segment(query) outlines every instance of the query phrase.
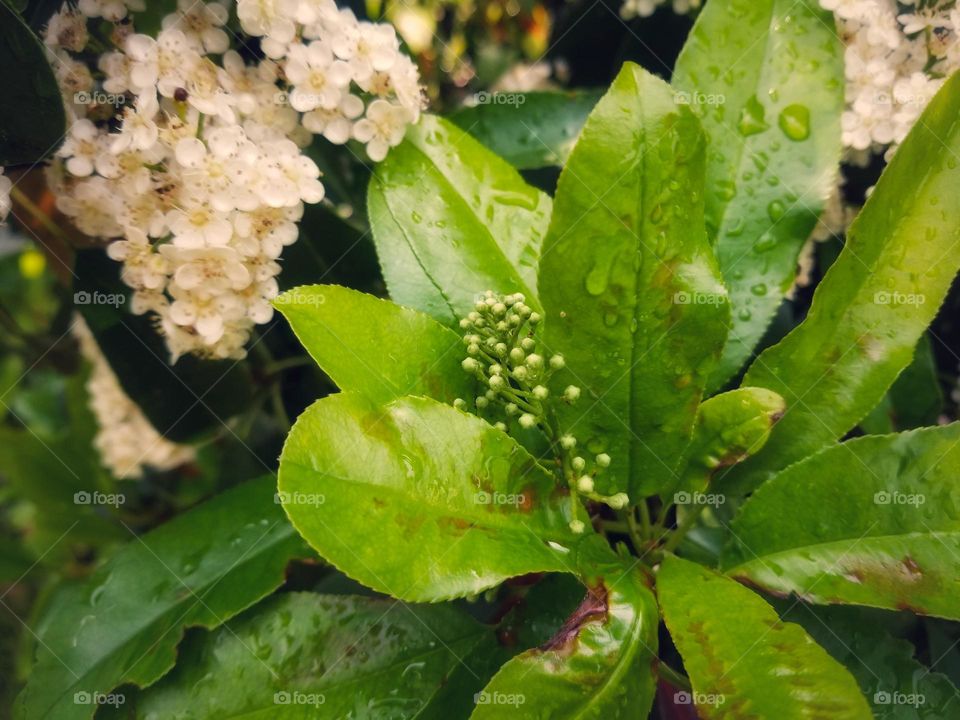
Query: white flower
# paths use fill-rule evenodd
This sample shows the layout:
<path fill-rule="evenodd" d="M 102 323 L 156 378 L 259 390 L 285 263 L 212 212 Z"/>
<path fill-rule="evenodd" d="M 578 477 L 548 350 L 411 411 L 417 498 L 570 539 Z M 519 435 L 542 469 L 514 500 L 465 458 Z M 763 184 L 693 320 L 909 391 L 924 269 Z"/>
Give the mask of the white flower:
<path fill-rule="evenodd" d="M 325 135 L 326 139 L 335 144 L 345 144 L 352 135 L 353 125 L 352 121 L 364 113 L 364 102 L 358 97 L 348 93 L 343 96 L 338 106 L 332 109 L 315 109 L 303 115 L 302 122 L 304 127 L 312 133 Z"/>
<path fill-rule="evenodd" d="M 354 78 L 360 80 L 368 77 L 374 72 L 388 72 L 399 56 L 399 44 L 394 28 L 389 25 L 355 21 L 351 23 L 344 22 L 332 41 L 332 48 L 337 57 L 348 62 Z"/>
<path fill-rule="evenodd" d="M 354 124 L 354 138 L 366 144 L 367 153 L 373 161 L 379 161 L 384 159 L 390 147 L 398 145 L 403 139 L 410 117 L 409 111 L 403 107 L 379 99 L 372 102 L 368 108 L 365 117 Z"/>
<path fill-rule="evenodd" d="M 164 97 L 172 97 L 177 88 L 183 87 L 186 83 L 185 72 L 197 54 L 190 46 L 184 34 L 178 29 L 168 29 L 160 32 L 156 40 L 146 35 L 134 34 L 126 38 L 125 49 L 130 60 L 129 73 L 131 88 L 140 93 L 156 88 Z"/>
<path fill-rule="evenodd" d="M 308 203 L 318 203 L 324 198 L 324 189 L 319 180 L 320 173 L 315 163 L 307 157 L 300 154 L 296 145 L 287 139 L 267 144 L 264 148 L 264 160 L 270 163 L 263 169 L 262 178 L 258 185 L 258 191 L 265 205 L 275 208 L 296 206 L 300 201 Z"/>
<path fill-rule="evenodd" d="M 74 52 L 82 52 L 88 41 L 89 37 L 86 25 L 86 17 L 65 4 L 60 10 L 52 15 L 43 33 L 44 43 L 51 48 L 61 48 Z"/>
<path fill-rule="evenodd" d="M 66 165 L 67 170 L 74 176 L 85 177 L 93 173 L 96 156 L 103 149 L 100 141 L 101 135 L 97 127 L 88 119 L 79 119 L 73 123 L 63 144 L 56 154 L 60 157 L 67 158 Z"/>
<path fill-rule="evenodd" d="M 232 224 L 226 214 L 216 211 L 204 202 L 195 202 L 182 209 L 178 208 L 171 210 L 167 217 L 167 222 L 174 236 L 173 243 L 178 247 L 194 249 L 208 247 L 223 247 L 228 243 L 232 235 Z"/>
<path fill-rule="evenodd" d="M 142 11 L 146 8 L 143 0 L 78 0 L 78 10 L 87 17 L 92 18 L 102 17 L 110 22 L 116 22 L 126 17 L 129 9 L 135 12 Z"/>
<path fill-rule="evenodd" d="M 174 28 L 183 32 L 196 51 L 203 53 L 222 54 L 229 48 L 229 38 L 223 28 L 229 17 L 229 11 L 225 6 L 217 2 L 206 3 L 195 0 L 177 0 L 177 11 L 166 16 L 161 23 L 164 30 Z"/>
<path fill-rule="evenodd" d="M 328 44 L 317 39 L 308 45 L 297 45 L 292 48 L 285 67 L 287 77 L 293 86 L 293 90 L 290 95 L 290 104 L 296 111 L 305 112 L 320 107 L 327 109 L 337 108 L 351 79 L 350 69 L 346 63 L 336 60 Z"/>
<path fill-rule="evenodd" d="M 269 36 L 277 41 L 286 42 L 292 41 L 295 35 L 295 25 L 292 19 L 282 14 L 277 0 L 237 0 L 237 14 L 244 32 L 253 36 Z"/>
<path fill-rule="evenodd" d="M 125 108 L 120 132 L 111 136 L 110 152 L 116 154 L 128 150 L 148 150 L 156 144 L 159 136 L 159 130 L 154 120 L 159 110 L 159 106 L 155 93 L 145 93 L 139 96 L 133 108 Z"/>

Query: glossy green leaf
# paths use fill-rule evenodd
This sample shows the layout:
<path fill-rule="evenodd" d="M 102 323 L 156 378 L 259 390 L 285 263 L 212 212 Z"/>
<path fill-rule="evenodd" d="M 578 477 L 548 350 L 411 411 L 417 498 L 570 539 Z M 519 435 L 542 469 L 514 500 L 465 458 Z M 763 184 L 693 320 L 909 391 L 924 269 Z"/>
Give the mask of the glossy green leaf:
<path fill-rule="evenodd" d="M 62 142 L 66 125 L 66 116 L 58 85 L 42 44 L 18 14 L 5 3 L 0 3 L 0 66 L 11 71 L 5 74 L 3 90 L 0 94 L 0 166 L 34 163 L 50 155 Z"/>
<path fill-rule="evenodd" d="M 866 611 L 861 608 L 815 607 L 792 603 L 790 611 L 782 618 L 802 625 L 814 639 L 849 670 L 859 683 L 862 693 L 870 704 L 875 720 L 935 720 L 952 717 L 960 700 L 960 694 L 947 677 L 931 670 L 913 658 L 918 650 L 907 640 L 894 637 L 878 622 L 877 611 Z M 934 659 L 940 656 L 932 651 Z"/>
<path fill-rule="evenodd" d="M 559 181 L 554 210 L 540 265 L 541 296 L 546 314 L 545 343 L 550 351 L 564 354 L 568 368 L 558 375 L 558 385 L 576 384 L 583 390 L 579 404 L 560 408 L 560 423 L 592 452 L 607 452 L 614 459 L 606 479 L 598 484 L 604 492 L 629 489 L 632 498 L 653 494 L 674 482 L 674 471 L 690 434 L 704 385 L 726 335 L 726 296 L 703 227 L 704 139 L 697 120 L 687 107 L 676 104 L 669 85 L 628 62 L 589 118 Z"/>
<path fill-rule="evenodd" d="M 763 352 L 750 367 L 743 384 L 769 388 L 784 396 L 788 409 L 763 450 L 729 474 L 732 489 L 752 490 L 771 474 L 839 439 L 873 408 L 911 360 L 914 348 L 942 302 L 960 265 L 960 206 L 952 200 L 960 191 L 960 76 L 955 74 L 938 92 L 893 158 L 861 212 L 848 231 L 846 245 L 818 287 L 806 320 L 776 345 Z"/>
<path fill-rule="evenodd" d="M 912 362 L 904 370 L 878 405 L 858 424 L 865 433 L 881 434 L 927 426 L 935 424 L 943 408 L 944 400 L 937 375 L 937 370 L 929 338 L 925 335 L 921 339 L 916 348 Z"/>
<path fill-rule="evenodd" d="M 687 462 L 679 488 L 688 492 L 703 491 L 710 483 L 712 478 L 756 453 L 764 446 L 774 425 L 781 416 L 785 408 L 783 398 L 774 392 L 761 388 L 744 387 L 715 396 L 703 402 L 699 407 L 690 447 L 686 450 Z"/>
<path fill-rule="evenodd" d="M 781 621 L 771 606 L 750 590 L 697 564 L 669 556 L 662 564 L 657 577 L 657 593 L 665 623 L 681 655 L 692 686 L 698 713 L 702 718 L 776 718 L 780 720 L 807 720 L 811 718 L 830 718 L 834 720 L 868 720 L 873 717 L 854 678 L 798 625 Z"/>
<path fill-rule="evenodd" d="M 752 494 L 733 523 L 733 543 L 726 551 L 723 564 L 730 574 L 774 593 L 794 593 L 813 603 L 851 603 L 891 609 L 911 609 L 920 613 L 960 619 L 960 517 L 956 509 L 960 503 L 960 423 L 888 436 L 866 436 L 826 450 L 783 471 Z"/>
<path fill-rule="evenodd" d="M 472 650 L 482 638 L 494 632 L 449 605 L 413 606 L 387 599 L 302 593 L 292 593 L 271 598 L 212 633 L 189 637 L 176 668 L 158 684 L 133 699 L 117 716 L 147 718 L 211 719 L 216 718 L 338 718 L 361 717 L 396 720 L 413 717 L 444 686 L 447 676 L 462 664 L 472 665 Z"/>
<path fill-rule="evenodd" d="M 658 615 L 654 596 L 642 571 L 621 566 L 611 566 L 605 575 L 588 576 L 589 590 L 582 603 L 546 643 L 519 655 L 505 664 L 476 699 L 477 707 L 471 716 L 472 720 L 513 717 L 588 718 L 646 717 L 652 702 L 655 688 L 653 665 L 656 656 Z"/>
<path fill-rule="evenodd" d="M 406 395 L 425 395 L 448 403 L 459 397 L 473 397 L 471 378 L 462 370 L 463 344 L 458 334 L 424 314 L 354 290 L 336 286 L 315 285 L 295 288 L 278 297 L 274 303 L 291 325 L 297 337 L 311 356 L 342 390 L 362 393 L 374 402 L 382 403 Z"/>
<path fill-rule="evenodd" d="M 564 92 L 542 91 L 521 93 L 480 93 L 478 105 L 456 111 L 448 118 L 495 153 L 519 169 L 532 169 L 564 164 L 573 147 L 587 117 L 599 99 L 601 93 L 594 91 L 580 91 Z"/>
<path fill-rule="evenodd" d="M 701 119 L 709 141 L 707 170 L 706 221 L 730 295 L 732 328 L 721 360 L 711 380 L 711 388 L 721 387 L 750 357 L 795 277 L 797 257 L 823 209 L 838 172 L 841 149 L 840 117 L 844 106 L 843 46 L 835 31 L 833 17 L 816 3 L 789 0 L 710 0 L 700 15 L 677 61 L 673 82 Z"/>
<path fill-rule="evenodd" d="M 347 575 L 374 589 L 405 600 L 437 600 L 477 593 L 513 576 L 540 571 L 566 571 L 572 546 L 580 537 L 569 531 L 570 505 L 565 495 L 556 489 L 555 479 L 509 436 L 476 417 L 425 398 L 403 398 L 379 407 L 356 395 L 342 394 L 320 400 L 299 417 L 286 442 L 280 459 L 279 488 L 286 512 L 302 535 L 326 559 Z"/>
<path fill-rule="evenodd" d="M 489 289 L 503 293 L 524 292 L 530 305 L 537 306 L 536 273 L 539 250 L 551 213 L 551 200 L 547 195 L 526 184 L 515 169 L 450 122 L 428 115 L 408 130 L 406 138 L 377 169 L 368 191 L 369 216 L 382 268 L 392 298 L 400 304 L 422 311 L 449 325 L 472 310 L 477 295 Z"/>
<path fill-rule="evenodd" d="M 163 676 L 174 664 L 177 644 L 184 629 L 191 626 L 215 627 L 263 597 L 282 584 L 288 560 L 307 551 L 274 500 L 273 477 L 265 477 L 232 489 L 130 542 L 84 582 L 63 586 L 52 599 L 37 628 L 37 661 L 16 707 L 16 718 L 90 718 L 97 705 L 74 702 L 77 694 L 107 693 L 125 682 L 145 687 Z"/>

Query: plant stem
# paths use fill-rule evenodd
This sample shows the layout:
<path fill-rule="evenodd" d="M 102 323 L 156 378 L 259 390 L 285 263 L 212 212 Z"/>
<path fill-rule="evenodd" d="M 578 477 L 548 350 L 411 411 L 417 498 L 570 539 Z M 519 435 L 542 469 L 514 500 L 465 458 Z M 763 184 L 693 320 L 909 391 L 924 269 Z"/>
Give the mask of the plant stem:
<path fill-rule="evenodd" d="M 645 499 L 639 505 L 641 521 L 641 530 L 644 538 L 649 539 L 653 537 L 651 531 L 651 520 L 648 506 Z"/>
<path fill-rule="evenodd" d="M 688 532 L 692 529 L 706 505 L 697 505 L 696 508 L 689 513 L 671 534 L 662 549 L 666 552 L 672 552 L 679 544 Z"/>
<path fill-rule="evenodd" d="M 264 368 L 264 372 L 269 375 L 274 375 L 291 368 L 313 365 L 314 361 L 310 356 L 296 356 L 281 359 L 268 364 Z"/>
<path fill-rule="evenodd" d="M 659 677 L 678 689 L 688 691 L 692 689 L 689 678 L 681 673 L 675 670 L 662 661 L 658 661 L 657 666 L 657 670 Z"/>
<path fill-rule="evenodd" d="M 10 193 L 11 197 L 17 204 L 21 206 L 48 231 L 53 235 L 59 239 L 66 242 L 67 238 L 63 230 L 40 208 L 25 194 L 18 187 L 12 186 Z"/>

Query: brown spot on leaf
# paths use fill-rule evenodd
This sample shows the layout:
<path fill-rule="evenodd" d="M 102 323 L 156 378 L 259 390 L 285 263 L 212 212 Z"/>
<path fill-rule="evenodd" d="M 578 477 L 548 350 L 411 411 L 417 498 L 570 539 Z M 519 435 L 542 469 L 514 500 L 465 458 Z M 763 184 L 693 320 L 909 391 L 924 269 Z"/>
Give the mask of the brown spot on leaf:
<path fill-rule="evenodd" d="M 589 622 L 602 622 L 606 620 L 609 608 L 608 603 L 608 592 L 602 581 L 595 587 L 589 588 L 585 598 L 564 623 L 555 635 L 539 648 L 544 651 L 554 651 L 563 654 L 570 654 L 575 647 L 577 639 L 582 628 Z"/>

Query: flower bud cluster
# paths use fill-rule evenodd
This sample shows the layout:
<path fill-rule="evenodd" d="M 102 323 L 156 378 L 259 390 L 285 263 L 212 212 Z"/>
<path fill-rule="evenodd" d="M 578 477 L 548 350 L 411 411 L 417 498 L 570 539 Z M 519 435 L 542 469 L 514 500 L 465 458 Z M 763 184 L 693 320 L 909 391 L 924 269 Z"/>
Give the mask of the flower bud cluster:
<path fill-rule="evenodd" d="M 524 429 L 539 428 L 551 442 L 558 456 L 564 482 L 570 487 L 573 519 L 570 524 L 575 533 L 583 532 L 587 525 L 578 516 L 584 511 L 577 497 L 582 496 L 619 510 L 628 506 L 628 498 L 623 492 L 608 497 L 595 492 L 595 480 L 611 463 L 610 455 L 602 453 L 588 460 L 578 454 L 576 437 L 559 433 L 552 403 L 575 403 L 582 393 L 577 385 L 567 385 L 558 394 L 552 390 L 550 382 L 555 373 L 566 366 L 564 356 L 543 351 L 536 333 L 542 321 L 541 315 L 526 304 L 524 295 L 519 293 L 502 296 L 488 290 L 476 303 L 473 311 L 460 321 L 466 353 L 461 367 L 476 379 L 483 391 L 474 400 L 474 407 L 481 416 L 490 414 L 494 409 L 501 413 L 494 425 L 505 431 L 509 428 L 503 419 L 514 419 Z M 455 406 L 465 410 L 469 404 L 463 399 L 456 399 Z"/>

